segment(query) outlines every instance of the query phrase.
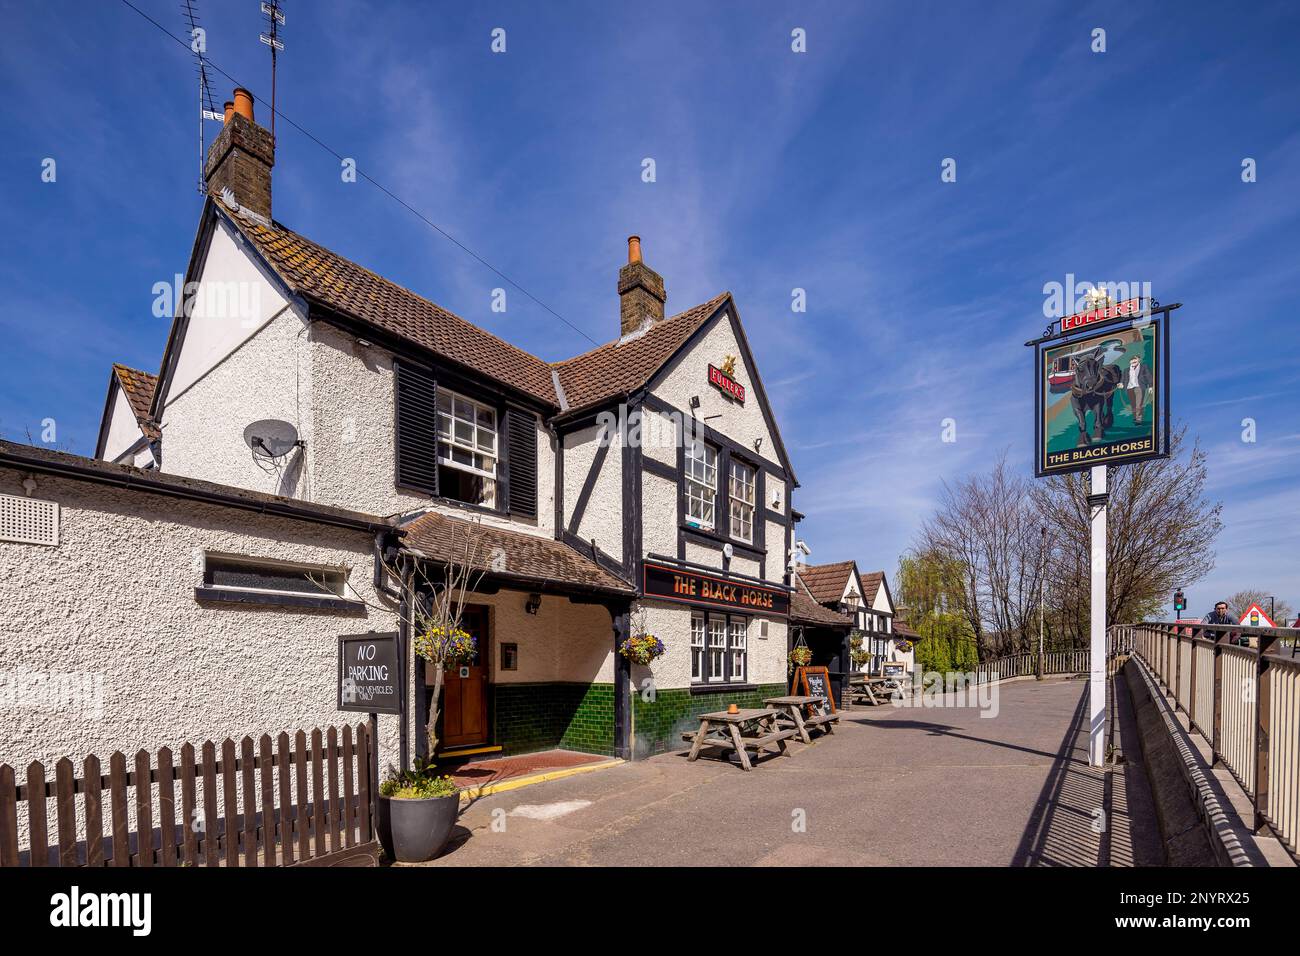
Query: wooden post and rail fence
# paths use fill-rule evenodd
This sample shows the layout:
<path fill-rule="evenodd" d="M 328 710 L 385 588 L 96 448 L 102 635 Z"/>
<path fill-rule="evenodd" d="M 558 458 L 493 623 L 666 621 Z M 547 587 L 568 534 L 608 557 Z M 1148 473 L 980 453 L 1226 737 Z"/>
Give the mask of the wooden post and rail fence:
<path fill-rule="evenodd" d="M 40 761 L 29 764 L 20 780 L 11 765 L 0 765 L 0 866 L 123 867 L 211 866 L 376 865 L 379 858 L 371 814 L 376 795 L 373 766 L 374 742 L 370 724 L 310 730 L 272 736 L 182 745 L 178 755 L 165 746 L 153 757 L 142 749 L 130 760 L 120 750 L 108 757 L 106 774 L 99 756 L 87 756 L 78 767 L 67 757 L 56 762 L 52 781 Z M 18 826 L 21 811 L 26 827 Z"/>

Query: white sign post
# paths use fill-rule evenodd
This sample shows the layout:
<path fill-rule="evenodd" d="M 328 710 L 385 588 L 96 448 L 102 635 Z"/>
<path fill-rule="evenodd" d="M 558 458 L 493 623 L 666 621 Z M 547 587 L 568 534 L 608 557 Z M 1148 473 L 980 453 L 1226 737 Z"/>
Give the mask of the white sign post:
<path fill-rule="evenodd" d="M 1103 767 L 1105 758 L 1106 684 L 1107 670 L 1106 643 L 1107 527 L 1106 510 L 1108 465 L 1096 465 L 1091 468 L 1089 503 L 1091 510 L 1091 582 L 1090 637 L 1090 684 L 1089 765 L 1095 767 Z"/>

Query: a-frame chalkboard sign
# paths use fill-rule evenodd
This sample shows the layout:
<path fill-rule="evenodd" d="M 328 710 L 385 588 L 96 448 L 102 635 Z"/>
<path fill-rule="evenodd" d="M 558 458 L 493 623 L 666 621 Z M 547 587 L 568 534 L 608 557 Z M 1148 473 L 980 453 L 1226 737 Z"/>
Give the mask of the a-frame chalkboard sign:
<path fill-rule="evenodd" d="M 836 712 L 835 700 L 828 669 L 823 666 L 803 666 L 796 669 L 795 686 L 806 696 L 821 696 L 825 701 L 819 705 L 809 705 L 810 712 L 817 715 L 832 714 Z"/>

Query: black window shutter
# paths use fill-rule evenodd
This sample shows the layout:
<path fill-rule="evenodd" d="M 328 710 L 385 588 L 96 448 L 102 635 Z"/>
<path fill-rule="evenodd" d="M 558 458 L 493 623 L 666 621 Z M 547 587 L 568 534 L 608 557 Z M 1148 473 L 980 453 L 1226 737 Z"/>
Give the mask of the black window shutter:
<path fill-rule="evenodd" d="M 395 432 L 396 456 L 396 483 L 400 486 L 417 490 L 434 496 L 438 495 L 436 383 L 431 373 L 396 361 Z"/>
<path fill-rule="evenodd" d="M 512 408 L 506 410 L 508 470 L 508 508 L 511 513 L 532 517 L 537 517 L 537 489 L 538 479 L 537 468 L 538 456 L 536 419 L 531 413 Z"/>

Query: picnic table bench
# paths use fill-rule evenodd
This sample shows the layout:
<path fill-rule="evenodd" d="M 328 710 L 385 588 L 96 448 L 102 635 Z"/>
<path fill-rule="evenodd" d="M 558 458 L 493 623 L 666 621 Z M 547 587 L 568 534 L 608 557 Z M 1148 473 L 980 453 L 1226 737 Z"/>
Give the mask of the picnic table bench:
<path fill-rule="evenodd" d="M 819 726 L 827 733 L 833 733 L 833 725 L 841 716 L 837 713 L 813 713 L 806 716 L 805 712 L 826 701 L 826 697 L 814 695 L 787 695 L 765 699 L 764 703 L 778 712 L 778 725 L 788 728 L 793 728 L 803 742 L 809 745 L 812 741 L 808 731 Z"/>
<path fill-rule="evenodd" d="M 683 733 L 683 739 L 693 743 L 687 760 L 696 761 L 703 747 L 714 747 L 736 752 L 742 767 L 746 772 L 753 768 L 747 751 L 754 750 L 756 756 L 775 744 L 780 754 L 789 756 L 786 740 L 795 735 L 796 729 L 778 727 L 777 722 L 780 712 L 771 708 L 757 709 L 739 709 L 735 714 L 724 711 L 700 714 L 700 727 L 694 734 Z M 752 725 L 757 732 L 742 733 L 742 729 Z"/>
<path fill-rule="evenodd" d="M 869 677 L 867 678 L 854 678 L 850 680 L 849 691 L 850 700 L 856 703 L 869 702 L 874 706 L 888 701 L 892 695 L 892 690 L 888 685 L 897 679 L 882 677 Z"/>

